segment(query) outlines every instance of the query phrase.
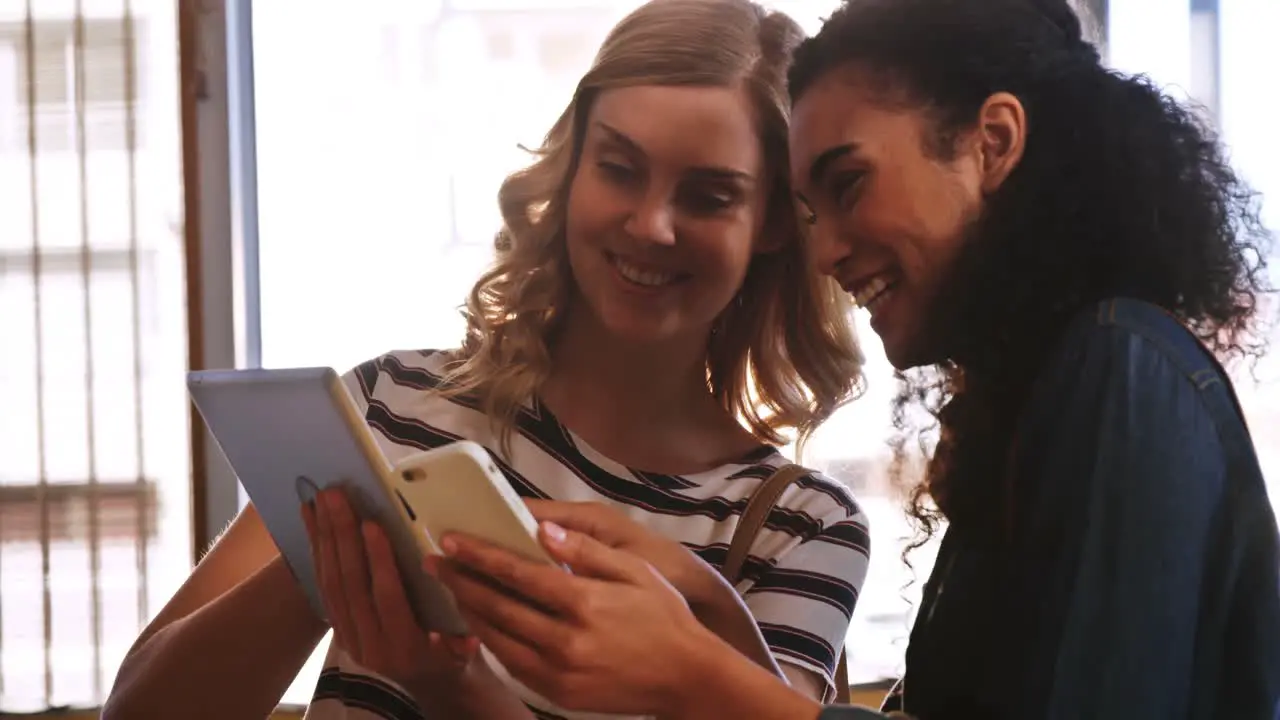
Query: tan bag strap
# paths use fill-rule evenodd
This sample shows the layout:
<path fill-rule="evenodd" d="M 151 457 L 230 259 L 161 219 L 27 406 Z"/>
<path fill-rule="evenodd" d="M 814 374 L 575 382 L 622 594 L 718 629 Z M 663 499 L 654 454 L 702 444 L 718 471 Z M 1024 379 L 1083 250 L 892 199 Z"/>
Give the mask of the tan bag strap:
<path fill-rule="evenodd" d="M 779 468 L 755 491 L 741 516 L 730 543 L 721 573 L 733 585 L 737 586 L 750 549 L 781 494 L 793 483 L 809 472 L 803 467 L 796 464 L 788 464 Z M 845 652 L 841 649 L 835 675 L 836 701 L 845 704 L 850 702 L 850 688 Z"/>
<path fill-rule="evenodd" d="M 807 473 L 804 467 L 794 464 L 786 464 L 774 471 L 753 494 L 740 518 L 728 549 L 721 574 L 735 587 L 741 579 L 741 573 L 751 547 L 780 496 L 787 487 Z"/>

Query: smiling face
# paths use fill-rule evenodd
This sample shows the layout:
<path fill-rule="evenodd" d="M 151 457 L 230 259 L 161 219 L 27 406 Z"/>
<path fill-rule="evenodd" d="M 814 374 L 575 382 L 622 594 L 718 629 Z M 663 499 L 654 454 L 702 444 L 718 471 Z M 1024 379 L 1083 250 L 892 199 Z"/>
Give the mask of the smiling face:
<path fill-rule="evenodd" d="M 852 72 L 837 70 L 820 79 L 803 94 L 794 107 L 791 131 L 792 180 L 805 210 L 811 215 L 813 254 L 823 272 L 834 277 L 871 316 L 872 326 L 882 340 L 890 363 L 900 369 L 939 361 L 929 328 L 933 301 L 970 228 L 979 216 L 988 172 L 980 144 L 962 136 L 948 152 L 938 152 L 934 125 L 926 111 L 887 103 Z"/>
<path fill-rule="evenodd" d="M 579 298 L 609 333 L 625 341 L 642 342 L 706 336 L 716 318 L 729 305 L 743 282 L 761 236 L 767 193 L 761 144 L 754 122 L 755 114 L 746 91 L 725 88 L 636 86 L 608 90 L 597 96 L 587 120 L 580 159 L 570 187 L 566 226 L 568 256 Z"/>

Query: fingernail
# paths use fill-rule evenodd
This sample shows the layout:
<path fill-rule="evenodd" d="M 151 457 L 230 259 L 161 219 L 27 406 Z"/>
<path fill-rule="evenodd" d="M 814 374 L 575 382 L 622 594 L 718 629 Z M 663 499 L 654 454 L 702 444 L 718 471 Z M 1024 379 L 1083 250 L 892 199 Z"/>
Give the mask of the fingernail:
<path fill-rule="evenodd" d="M 448 556 L 452 556 L 456 553 L 458 548 L 456 540 L 451 536 L 446 536 L 441 540 L 440 547 L 444 554 Z"/>
<path fill-rule="evenodd" d="M 563 543 L 566 538 L 566 530 L 554 522 L 547 521 L 542 524 L 543 531 L 549 540 L 556 543 Z"/>

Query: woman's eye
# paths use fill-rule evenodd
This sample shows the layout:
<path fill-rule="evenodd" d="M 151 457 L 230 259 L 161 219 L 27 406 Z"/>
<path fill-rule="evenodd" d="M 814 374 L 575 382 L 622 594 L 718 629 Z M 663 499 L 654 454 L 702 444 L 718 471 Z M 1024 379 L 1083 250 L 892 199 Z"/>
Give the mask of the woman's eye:
<path fill-rule="evenodd" d="M 839 174 L 832 178 L 829 185 L 829 195 L 842 210 L 849 210 L 856 201 L 861 183 L 866 174 L 862 172 L 849 172 Z"/>
<path fill-rule="evenodd" d="M 733 205 L 736 199 L 733 194 L 726 192 L 704 191 L 695 191 L 685 195 L 682 202 L 692 213 L 705 215 L 717 213 L 726 209 Z"/>
<path fill-rule="evenodd" d="M 636 176 L 636 172 L 630 167 L 622 164 L 610 161 L 599 161 L 596 166 L 608 177 L 613 180 L 620 182 L 629 182 L 634 180 Z"/>

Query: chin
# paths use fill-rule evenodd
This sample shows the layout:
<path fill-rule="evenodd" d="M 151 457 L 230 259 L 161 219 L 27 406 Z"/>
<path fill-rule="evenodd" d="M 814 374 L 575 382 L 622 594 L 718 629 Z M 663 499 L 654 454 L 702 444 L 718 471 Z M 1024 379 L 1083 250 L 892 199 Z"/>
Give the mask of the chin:
<path fill-rule="evenodd" d="M 913 369 L 940 363 L 945 359 L 930 351 L 928 347 L 917 339 L 913 338 L 881 337 L 886 357 L 894 369 L 903 372 Z"/>
<path fill-rule="evenodd" d="M 608 334 L 620 344 L 632 346 L 660 345 L 671 341 L 679 337 L 678 333 L 671 332 L 659 327 L 634 325 L 607 327 Z"/>
<path fill-rule="evenodd" d="M 913 360 L 909 354 L 893 350 L 887 345 L 885 347 L 885 354 L 891 366 L 897 371 L 904 372 L 920 366 L 923 364 Z"/>
<path fill-rule="evenodd" d="M 640 345 L 655 344 L 670 340 L 679 334 L 670 327 L 670 323 L 657 318 L 631 317 L 610 317 L 606 315 L 601 323 L 604 333 L 615 342 L 628 345 Z"/>

